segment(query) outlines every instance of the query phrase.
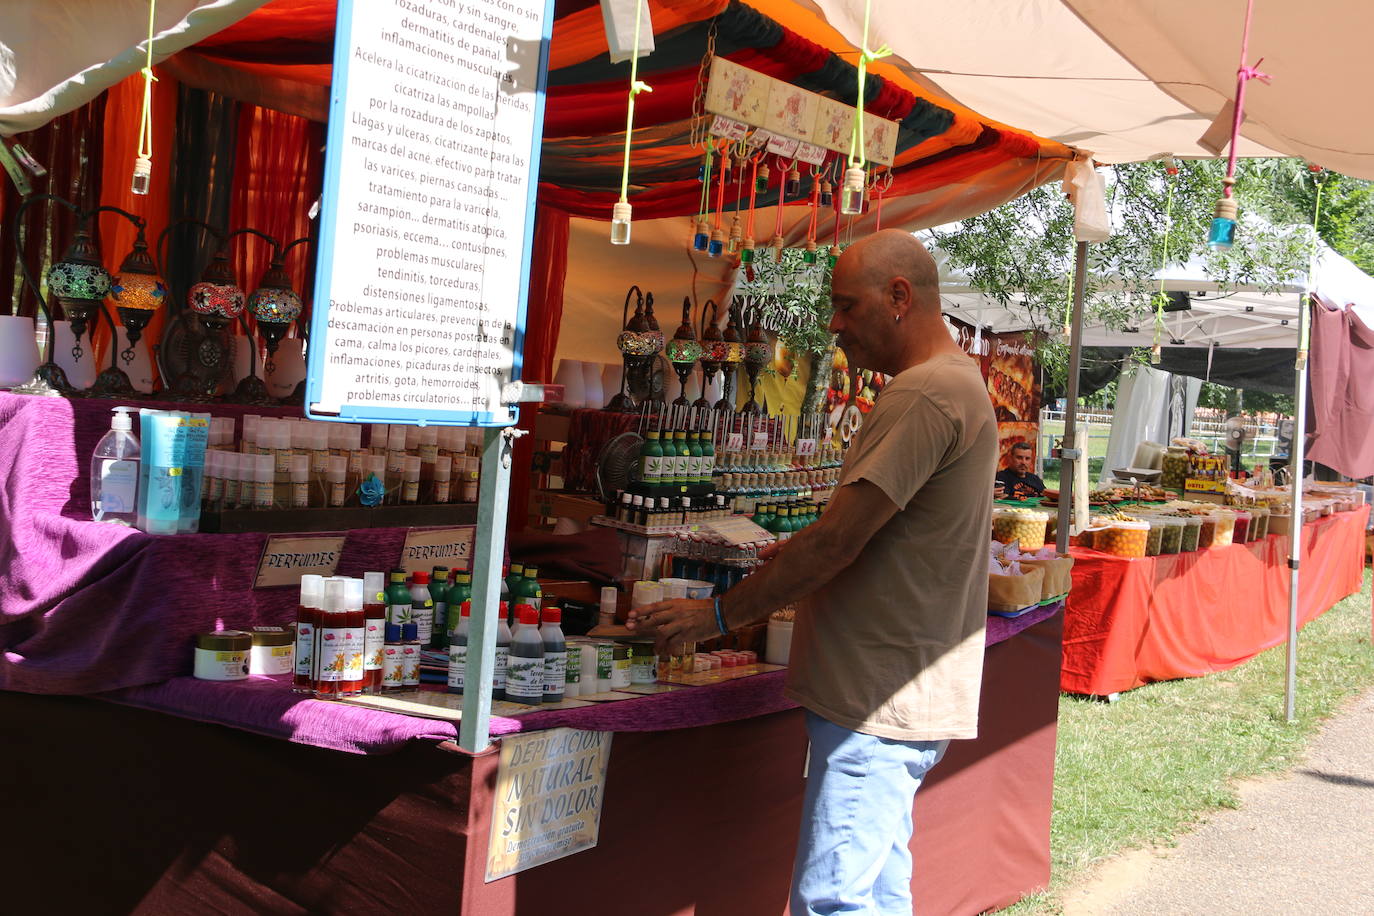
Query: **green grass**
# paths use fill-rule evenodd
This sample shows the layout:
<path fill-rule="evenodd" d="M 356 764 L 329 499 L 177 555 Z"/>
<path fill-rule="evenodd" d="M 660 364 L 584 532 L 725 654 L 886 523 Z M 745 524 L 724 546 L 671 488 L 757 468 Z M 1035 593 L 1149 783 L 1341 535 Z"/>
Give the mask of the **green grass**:
<path fill-rule="evenodd" d="M 1100 424 L 1087 424 L 1089 436 L 1086 446 L 1089 461 L 1090 481 L 1094 483 L 1100 479 L 1105 461 L 1108 443 L 1107 433 L 1110 425 Z M 1043 478 L 1048 488 L 1057 489 L 1060 483 L 1060 463 L 1058 459 L 1045 459 Z M 1057 438 L 1062 436 L 1064 425 L 1062 421 L 1047 421 L 1042 426 L 1042 447 L 1044 443 L 1044 436 L 1048 435 Z"/>
<path fill-rule="evenodd" d="M 1158 683 L 1127 692 L 1114 705 L 1061 696 L 1051 837 L 1052 879 L 1050 889 L 1001 912 L 1015 916 L 1059 914 L 1063 892 L 1094 865 L 1129 849 L 1171 844 L 1212 811 L 1238 806 L 1236 780 L 1287 770 L 1299 761 L 1320 722 L 1337 712 L 1345 701 L 1374 684 L 1374 649 L 1371 645 L 1370 576 L 1366 573 L 1363 589 L 1303 629 L 1299 637 L 1297 723 L 1283 721 L 1285 648 L 1279 646 L 1236 668 L 1206 677 Z"/>

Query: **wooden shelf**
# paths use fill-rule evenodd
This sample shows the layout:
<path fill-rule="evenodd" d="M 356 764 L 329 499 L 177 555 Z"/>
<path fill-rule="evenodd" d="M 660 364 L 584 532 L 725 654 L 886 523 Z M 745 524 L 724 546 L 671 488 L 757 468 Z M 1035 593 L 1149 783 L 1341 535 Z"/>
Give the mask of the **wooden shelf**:
<path fill-rule="evenodd" d="M 439 527 L 476 524 L 478 504 L 472 503 L 430 505 L 292 509 L 282 510 L 255 510 L 239 509 L 216 512 L 204 511 L 200 518 L 200 531 L 208 533 L 239 533 L 252 532 L 275 533 L 320 531 L 340 531 L 373 528 Z"/>

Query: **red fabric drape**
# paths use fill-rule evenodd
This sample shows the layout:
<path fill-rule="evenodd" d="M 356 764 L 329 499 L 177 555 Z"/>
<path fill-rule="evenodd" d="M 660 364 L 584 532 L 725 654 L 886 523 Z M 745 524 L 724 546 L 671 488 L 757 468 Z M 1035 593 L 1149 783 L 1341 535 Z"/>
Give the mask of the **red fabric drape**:
<path fill-rule="evenodd" d="M 1374 330 L 1365 324 L 1354 310 L 1340 307 L 1354 303 L 1330 303 L 1314 296 L 1311 308 L 1312 331 L 1309 397 L 1309 458 L 1356 479 L 1374 474 L 1374 393 L 1369 380 L 1374 377 Z"/>
<path fill-rule="evenodd" d="M 322 186 L 325 125 L 256 106 L 245 106 L 240 114 L 236 166 L 230 204 L 230 225 L 232 229 L 251 227 L 270 235 L 283 246 L 310 233 L 312 226 L 309 216 L 310 206 L 319 198 Z M 255 236 L 236 236 L 233 245 L 233 263 L 240 286 L 250 292 L 255 289 L 272 258 L 271 246 Z M 287 271 L 306 304 L 300 321 L 308 320 L 310 305 L 310 282 L 313 278 L 314 247 L 307 244 L 294 247 L 286 262 Z M 295 336 L 295 325 L 288 336 Z"/>
<path fill-rule="evenodd" d="M 553 364 L 563 312 L 563 297 L 568 265 L 569 214 L 541 203 L 537 208 L 525 329 L 522 377 L 529 382 L 552 382 Z M 525 527 L 531 490 L 533 447 L 533 435 L 525 435 L 516 440 L 511 478 L 508 531 L 520 531 Z M 528 432 L 533 431 L 538 405 L 528 404 L 521 407 L 519 426 Z"/>
<path fill-rule="evenodd" d="M 105 152 L 99 195 L 101 205 L 117 206 L 147 220 L 145 236 L 155 258 L 158 239 L 168 221 L 170 209 L 170 190 L 179 83 L 160 68 L 154 68 L 157 79 L 153 85 L 153 165 L 149 195 L 134 195 L 131 190 L 131 177 L 138 150 L 144 87 L 143 77 L 139 75 L 129 77 L 108 90 L 104 120 Z M 132 249 L 137 231 L 130 222 L 117 215 L 105 214 L 100 219 L 102 256 L 106 268 L 114 275 Z M 155 313 L 143 333 L 151 355 L 160 341 L 168 310 L 164 306 Z M 98 368 L 109 366 L 110 330 L 103 319 L 97 326 L 95 349 Z M 119 322 L 118 312 L 112 301 L 107 299 L 105 305 L 108 314 Z M 157 364 L 153 358 L 153 374 L 157 378 Z"/>
<path fill-rule="evenodd" d="M 12 139 L 23 146 L 49 171 L 46 177 L 30 177 L 34 195 L 53 192 L 87 210 L 97 203 L 104 149 L 106 99 L 103 95 L 84 107 L 55 119 L 37 130 L 17 135 Z M 60 257 L 74 235 L 75 216 L 64 207 L 48 202 L 32 205 L 24 215 L 24 250 L 17 253 L 18 237 L 11 222 L 22 200 L 10 178 L 0 173 L 0 220 L 4 220 L 0 236 L 6 240 L 0 250 L 3 266 L 0 270 L 0 311 L 34 317 L 39 311 L 32 293 L 22 291 L 23 283 L 17 260 L 21 256 L 36 280 L 41 283 L 45 265 Z M 60 305 L 53 299 L 54 317 L 60 319 Z"/>

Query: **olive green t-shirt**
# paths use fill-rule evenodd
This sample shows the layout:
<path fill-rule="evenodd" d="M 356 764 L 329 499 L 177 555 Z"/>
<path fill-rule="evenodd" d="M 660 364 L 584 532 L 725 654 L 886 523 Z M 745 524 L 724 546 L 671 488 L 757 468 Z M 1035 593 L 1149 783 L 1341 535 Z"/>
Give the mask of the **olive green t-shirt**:
<path fill-rule="evenodd" d="M 801 605 L 794 627 L 787 696 L 834 724 L 881 737 L 907 741 L 976 737 L 987 606 L 987 549 L 990 535 L 991 487 L 997 464 L 997 434 L 994 413 L 978 366 L 966 355 L 944 354 L 901 372 L 885 388 L 846 455 L 839 485 L 866 480 L 879 487 L 900 510 L 873 536 L 855 561 Z"/>

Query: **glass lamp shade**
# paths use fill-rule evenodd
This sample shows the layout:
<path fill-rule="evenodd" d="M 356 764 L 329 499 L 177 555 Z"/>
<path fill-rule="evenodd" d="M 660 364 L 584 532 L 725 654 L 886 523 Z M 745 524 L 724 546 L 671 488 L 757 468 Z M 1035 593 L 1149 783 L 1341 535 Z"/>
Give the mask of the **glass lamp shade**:
<path fill-rule="evenodd" d="M 617 346 L 621 353 L 628 356 L 653 356 L 659 352 L 663 344 L 661 332 L 627 330 L 621 333 L 617 340 Z"/>
<path fill-rule="evenodd" d="M 233 319 L 244 311 L 246 298 L 242 289 L 233 283 L 225 284 L 203 281 L 192 286 L 188 293 L 187 301 L 190 308 L 198 315 L 210 316 Z"/>
<path fill-rule="evenodd" d="M 703 353 L 701 359 L 705 362 L 719 363 L 728 361 L 731 346 L 725 341 L 708 339 L 703 342 Z"/>
<path fill-rule="evenodd" d="M 47 285 L 50 292 L 59 299 L 79 299 L 102 300 L 111 292 L 112 278 L 109 272 L 99 263 L 94 264 L 81 260 L 63 260 L 52 264 L 47 275 Z"/>
<path fill-rule="evenodd" d="M 130 309 L 142 311 L 154 311 L 162 305 L 167 295 L 167 287 L 156 274 L 145 273 L 128 270 L 122 270 L 110 287 L 111 298 L 120 309 Z"/>
<path fill-rule="evenodd" d="M 296 319 L 302 311 L 302 299 L 290 288 L 280 288 L 263 286 L 253 292 L 247 303 L 247 308 L 256 320 L 264 322 L 288 323 Z"/>
<path fill-rule="evenodd" d="M 770 361 L 772 354 L 772 348 L 765 342 L 751 342 L 744 344 L 744 361 L 748 366 L 761 367 Z"/>
<path fill-rule="evenodd" d="M 694 338 L 675 338 L 667 342 L 665 354 L 671 363 L 694 363 L 702 356 L 702 344 Z"/>

